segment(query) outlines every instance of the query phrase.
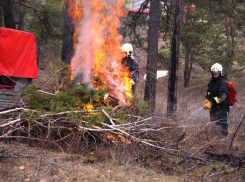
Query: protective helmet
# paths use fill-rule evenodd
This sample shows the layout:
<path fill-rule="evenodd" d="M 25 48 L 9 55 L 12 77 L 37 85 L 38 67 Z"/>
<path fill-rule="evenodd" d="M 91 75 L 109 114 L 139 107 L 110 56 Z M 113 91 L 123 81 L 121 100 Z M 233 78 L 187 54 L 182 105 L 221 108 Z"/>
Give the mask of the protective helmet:
<path fill-rule="evenodd" d="M 211 70 L 212 74 L 214 72 L 220 72 L 222 77 L 223 75 L 223 68 L 221 64 L 217 63 L 216 63 L 212 65 Z"/>
<path fill-rule="evenodd" d="M 127 53 L 127 57 L 129 57 L 133 55 L 133 47 L 130 43 L 126 43 L 122 45 L 120 49 L 126 52 Z"/>

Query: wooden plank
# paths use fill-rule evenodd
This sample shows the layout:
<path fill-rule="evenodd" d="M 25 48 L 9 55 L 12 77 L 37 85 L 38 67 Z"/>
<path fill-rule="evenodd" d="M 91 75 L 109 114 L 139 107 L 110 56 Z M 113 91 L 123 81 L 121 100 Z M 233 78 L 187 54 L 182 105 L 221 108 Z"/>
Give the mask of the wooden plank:
<path fill-rule="evenodd" d="M 16 99 L 16 98 L 20 99 L 21 97 L 20 96 L 16 96 L 10 95 L 0 94 L 0 99 L 5 98 L 12 99 L 10 98 Z"/>
<path fill-rule="evenodd" d="M 0 99 L 0 105 L 8 104 L 13 103 L 24 103 L 20 100 L 6 100 Z"/>
<path fill-rule="evenodd" d="M 0 95 L 13 95 L 18 96 L 21 94 L 19 92 L 7 90 L 0 90 Z"/>

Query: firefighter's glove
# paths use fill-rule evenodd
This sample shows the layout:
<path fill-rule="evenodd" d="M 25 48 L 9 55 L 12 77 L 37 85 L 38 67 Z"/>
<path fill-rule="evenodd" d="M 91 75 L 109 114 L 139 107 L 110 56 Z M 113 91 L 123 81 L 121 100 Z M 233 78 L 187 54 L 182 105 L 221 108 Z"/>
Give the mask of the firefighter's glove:
<path fill-rule="evenodd" d="M 212 103 L 208 100 L 206 98 L 205 103 L 203 106 L 204 109 L 210 109 L 212 105 Z"/>
<path fill-rule="evenodd" d="M 207 99 L 205 99 L 205 104 L 209 102 L 211 102 Z"/>
<path fill-rule="evenodd" d="M 133 85 L 135 85 L 135 83 L 131 78 L 130 83 Z"/>

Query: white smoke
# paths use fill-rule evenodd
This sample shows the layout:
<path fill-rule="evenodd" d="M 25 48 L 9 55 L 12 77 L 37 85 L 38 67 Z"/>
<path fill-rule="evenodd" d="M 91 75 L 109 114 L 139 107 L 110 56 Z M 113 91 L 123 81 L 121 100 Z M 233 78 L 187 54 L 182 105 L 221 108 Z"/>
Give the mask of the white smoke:
<path fill-rule="evenodd" d="M 76 31 L 78 42 L 72 62 L 75 62 L 74 78 L 74 82 L 78 81 L 79 82 L 89 83 L 93 83 L 93 78 L 91 78 L 91 72 L 93 72 L 95 61 L 94 59 L 99 60 L 99 65 L 95 65 L 102 67 L 103 73 L 102 73 L 105 77 L 110 87 L 114 88 L 113 93 L 123 104 L 125 101 L 123 94 L 125 91 L 125 84 L 121 80 L 123 79 L 114 79 L 120 77 L 115 77 L 115 74 L 118 74 L 118 71 L 112 71 L 117 69 L 121 66 L 119 62 L 115 61 L 115 57 L 111 57 L 110 51 L 115 52 L 115 46 L 111 46 L 112 50 L 106 50 L 109 52 L 104 52 L 95 58 L 94 51 L 100 51 L 108 47 L 107 42 L 114 43 L 118 46 L 120 46 L 120 41 L 121 37 L 119 33 L 115 34 L 117 26 L 115 26 L 113 31 L 108 27 L 113 24 L 114 26 L 116 18 L 119 26 L 119 16 L 112 12 L 110 8 L 114 8 L 115 11 L 115 6 L 109 6 L 106 8 L 102 8 L 104 2 L 102 2 L 102 7 L 99 0 L 97 4 L 99 5 L 95 6 L 95 0 L 83 0 L 82 3 L 83 10 L 81 19 L 76 27 Z M 114 5 L 118 1 L 110 0 L 106 0 L 107 5 Z M 119 10 L 114 12 L 119 13 Z M 119 56 L 120 58 L 120 53 L 118 49 Z M 110 69 L 107 68 L 110 67 Z"/>

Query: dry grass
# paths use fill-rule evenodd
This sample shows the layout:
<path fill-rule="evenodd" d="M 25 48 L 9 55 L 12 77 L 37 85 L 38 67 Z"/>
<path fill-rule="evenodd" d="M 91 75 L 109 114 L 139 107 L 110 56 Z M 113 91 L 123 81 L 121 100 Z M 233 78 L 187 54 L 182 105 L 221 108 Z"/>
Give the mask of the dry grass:
<path fill-rule="evenodd" d="M 158 173 L 152 170 L 143 168 L 136 164 L 128 164 L 126 165 L 118 164 L 117 161 L 112 161 L 108 150 L 102 149 L 98 151 L 90 152 L 83 156 L 79 155 L 63 153 L 58 153 L 47 150 L 44 150 L 40 148 L 33 148 L 24 144 L 12 143 L 7 144 L 5 143 L 0 143 L 1 149 L 5 150 L 5 157 L 2 157 L 0 161 L 1 165 L 0 166 L 1 181 L 51 181 L 132 181 L 139 182 L 146 181 L 144 182 L 157 181 L 179 181 L 178 177 L 163 175 L 165 174 Z"/>

